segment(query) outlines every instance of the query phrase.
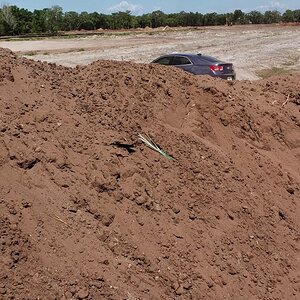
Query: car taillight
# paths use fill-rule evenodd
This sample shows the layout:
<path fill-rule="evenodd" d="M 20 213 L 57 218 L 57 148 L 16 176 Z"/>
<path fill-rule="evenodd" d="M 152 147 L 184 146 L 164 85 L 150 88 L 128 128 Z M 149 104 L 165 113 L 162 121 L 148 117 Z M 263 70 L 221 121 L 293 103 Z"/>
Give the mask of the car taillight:
<path fill-rule="evenodd" d="M 220 66 L 213 65 L 209 66 L 211 71 L 223 71 L 223 66 Z"/>

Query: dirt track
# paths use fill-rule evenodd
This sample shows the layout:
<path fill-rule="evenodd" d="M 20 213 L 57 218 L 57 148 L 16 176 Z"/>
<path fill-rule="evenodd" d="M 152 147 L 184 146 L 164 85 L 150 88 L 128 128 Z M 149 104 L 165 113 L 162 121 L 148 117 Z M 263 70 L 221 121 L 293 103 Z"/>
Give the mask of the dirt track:
<path fill-rule="evenodd" d="M 67 66 L 86 65 L 98 59 L 127 60 L 135 62 L 149 62 L 160 55 L 172 52 L 190 52 L 205 53 L 219 58 L 223 60 L 233 62 L 236 68 L 238 79 L 259 79 L 255 71 L 277 67 L 287 70 L 300 70 L 300 26 L 275 26 L 249 26 L 215 27 L 201 28 L 197 30 L 161 32 L 144 33 L 125 35 L 118 35 L 96 36 L 72 39 L 48 39 L 40 41 L 1 41 L 0 46 L 23 54 L 30 53 L 30 58 L 52 62 Z"/>

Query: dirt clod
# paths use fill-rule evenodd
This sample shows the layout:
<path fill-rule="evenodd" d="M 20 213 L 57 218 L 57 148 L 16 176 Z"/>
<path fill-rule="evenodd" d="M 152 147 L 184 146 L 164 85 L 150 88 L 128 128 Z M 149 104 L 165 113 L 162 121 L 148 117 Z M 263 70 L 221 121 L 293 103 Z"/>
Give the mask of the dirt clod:
<path fill-rule="evenodd" d="M 77 298 L 80 299 L 85 299 L 89 296 L 89 292 L 88 289 L 84 289 L 86 288 L 79 290 L 79 292 L 77 294 Z"/>

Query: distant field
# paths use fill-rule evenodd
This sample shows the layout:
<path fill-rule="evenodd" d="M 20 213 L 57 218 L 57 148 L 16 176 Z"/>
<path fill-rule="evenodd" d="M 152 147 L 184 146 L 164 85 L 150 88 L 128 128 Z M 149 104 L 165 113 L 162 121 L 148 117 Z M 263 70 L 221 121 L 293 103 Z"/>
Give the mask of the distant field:
<path fill-rule="evenodd" d="M 154 31 L 150 30 L 133 32 L 132 31 L 110 32 L 101 35 L 97 34 L 70 38 L 63 37 L 57 38 L 52 38 L 0 41 L 0 47 L 8 48 L 32 59 L 48 61 L 67 66 L 85 65 L 99 59 L 120 60 L 127 60 L 142 63 L 148 63 L 158 56 L 166 53 L 179 52 L 189 52 L 204 53 L 234 63 L 237 73 L 237 78 L 253 80 L 278 74 L 298 71 L 300 66 L 300 26 L 262 26 L 251 25 L 247 26 L 217 27 L 204 27 L 173 30 L 166 28 Z"/>

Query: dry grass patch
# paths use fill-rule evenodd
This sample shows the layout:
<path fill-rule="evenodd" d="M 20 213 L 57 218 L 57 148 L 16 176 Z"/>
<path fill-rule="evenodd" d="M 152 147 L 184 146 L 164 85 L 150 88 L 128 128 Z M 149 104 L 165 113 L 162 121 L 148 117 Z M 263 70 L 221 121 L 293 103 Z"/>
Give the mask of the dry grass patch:
<path fill-rule="evenodd" d="M 256 71 L 256 75 L 264 79 L 274 76 L 284 75 L 293 73 L 294 72 L 289 69 L 288 69 L 280 67 L 273 67 L 270 69 L 263 69 Z"/>

